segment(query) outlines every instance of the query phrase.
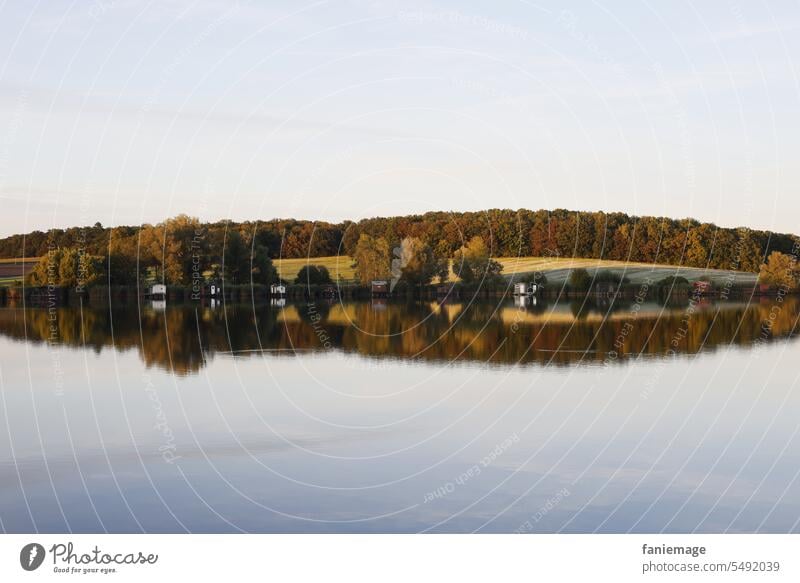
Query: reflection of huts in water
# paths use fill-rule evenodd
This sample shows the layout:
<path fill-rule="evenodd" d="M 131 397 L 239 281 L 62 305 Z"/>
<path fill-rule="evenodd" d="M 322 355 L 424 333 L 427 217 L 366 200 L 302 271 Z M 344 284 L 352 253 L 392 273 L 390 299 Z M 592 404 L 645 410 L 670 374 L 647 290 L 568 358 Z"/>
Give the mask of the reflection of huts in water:
<path fill-rule="evenodd" d="M 167 293 L 166 284 L 153 284 L 146 293 L 145 296 L 150 299 L 156 301 L 165 301 Z"/>
<path fill-rule="evenodd" d="M 270 297 L 278 299 L 281 298 L 285 298 L 286 294 L 286 286 L 281 283 L 275 283 L 270 285 Z"/>
<path fill-rule="evenodd" d="M 371 306 L 374 311 L 379 311 L 381 312 L 386 310 L 388 304 L 386 298 L 380 298 L 376 297 L 371 300 Z"/>
<path fill-rule="evenodd" d="M 389 293 L 389 283 L 384 280 L 373 280 L 371 283 L 371 293 L 372 297 L 388 297 Z"/>
<path fill-rule="evenodd" d="M 527 282 L 518 282 L 514 284 L 513 293 L 514 296 L 532 296 L 536 294 L 539 290 L 538 284 Z"/>
<path fill-rule="evenodd" d="M 537 298 L 533 295 L 514 295 L 514 304 L 517 308 L 524 309 L 530 306 L 537 306 Z"/>

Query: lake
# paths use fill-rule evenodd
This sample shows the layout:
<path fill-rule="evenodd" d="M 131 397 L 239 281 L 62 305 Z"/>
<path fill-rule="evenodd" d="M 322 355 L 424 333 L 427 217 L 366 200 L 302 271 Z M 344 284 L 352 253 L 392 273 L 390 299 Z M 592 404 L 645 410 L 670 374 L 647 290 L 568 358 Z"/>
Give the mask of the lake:
<path fill-rule="evenodd" d="M 794 337 L 800 305 L 795 297 L 781 300 L 562 302 L 496 300 L 475 302 L 326 302 L 274 305 L 135 305 L 107 308 L 0 308 L 0 527 L 12 532 L 797 532 L 800 518 L 800 394 L 797 389 L 800 348 Z"/>

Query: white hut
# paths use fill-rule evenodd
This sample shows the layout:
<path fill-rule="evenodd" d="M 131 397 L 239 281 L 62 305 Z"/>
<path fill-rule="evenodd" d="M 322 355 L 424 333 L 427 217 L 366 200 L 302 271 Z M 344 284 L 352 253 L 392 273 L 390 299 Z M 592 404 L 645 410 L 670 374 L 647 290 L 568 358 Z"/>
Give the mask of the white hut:
<path fill-rule="evenodd" d="M 166 284 L 155 284 L 151 286 L 149 297 L 153 300 L 166 300 Z"/>
<path fill-rule="evenodd" d="M 514 283 L 513 295 L 518 296 L 531 296 L 536 294 L 538 290 L 538 285 L 533 283 L 525 282 Z"/>
<path fill-rule="evenodd" d="M 286 286 L 282 284 L 279 283 L 275 284 L 270 284 L 270 296 L 273 298 L 281 298 L 285 297 L 286 293 Z"/>

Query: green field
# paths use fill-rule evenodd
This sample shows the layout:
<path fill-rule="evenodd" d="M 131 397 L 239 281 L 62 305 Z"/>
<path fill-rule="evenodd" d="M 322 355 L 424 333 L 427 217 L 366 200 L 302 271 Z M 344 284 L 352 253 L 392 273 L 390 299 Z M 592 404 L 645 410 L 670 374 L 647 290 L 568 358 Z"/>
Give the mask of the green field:
<path fill-rule="evenodd" d="M 500 258 L 496 259 L 504 266 L 503 275 L 515 275 L 521 278 L 536 271 L 545 272 L 550 283 L 564 283 L 571 269 L 584 268 L 591 274 L 599 270 L 608 270 L 625 275 L 633 283 L 640 283 L 648 278 L 657 280 L 670 275 L 680 275 L 691 281 L 707 277 L 716 283 L 721 283 L 732 280 L 734 284 L 755 284 L 757 274 L 709 269 L 606 260 L 586 259 L 527 257 L 518 258 Z M 346 255 L 328 257 L 289 259 L 276 259 L 275 265 L 281 278 L 292 281 L 302 266 L 308 264 L 326 266 L 334 280 L 350 281 L 355 279 L 355 273 L 352 267 L 352 259 Z"/>

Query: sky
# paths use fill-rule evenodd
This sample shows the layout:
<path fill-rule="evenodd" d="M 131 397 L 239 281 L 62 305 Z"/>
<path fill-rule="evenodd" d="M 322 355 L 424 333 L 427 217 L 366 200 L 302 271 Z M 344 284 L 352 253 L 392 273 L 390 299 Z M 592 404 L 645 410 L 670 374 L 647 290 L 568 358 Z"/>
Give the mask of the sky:
<path fill-rule="evenodd" d="M 334 221 L 386 215 L 507 208 L 599 210 L 705 220 L 723 226 L 746 226 L 780 232 L 800 232 L 800 76 L 800 2 L 687 2 L 369 1 L 242 1 L 10 0 L 0 6 L 0 236 L 69 225 L 154 223 L 181 212 L 204 219 L 252 220 L 290 217 Z"/>

